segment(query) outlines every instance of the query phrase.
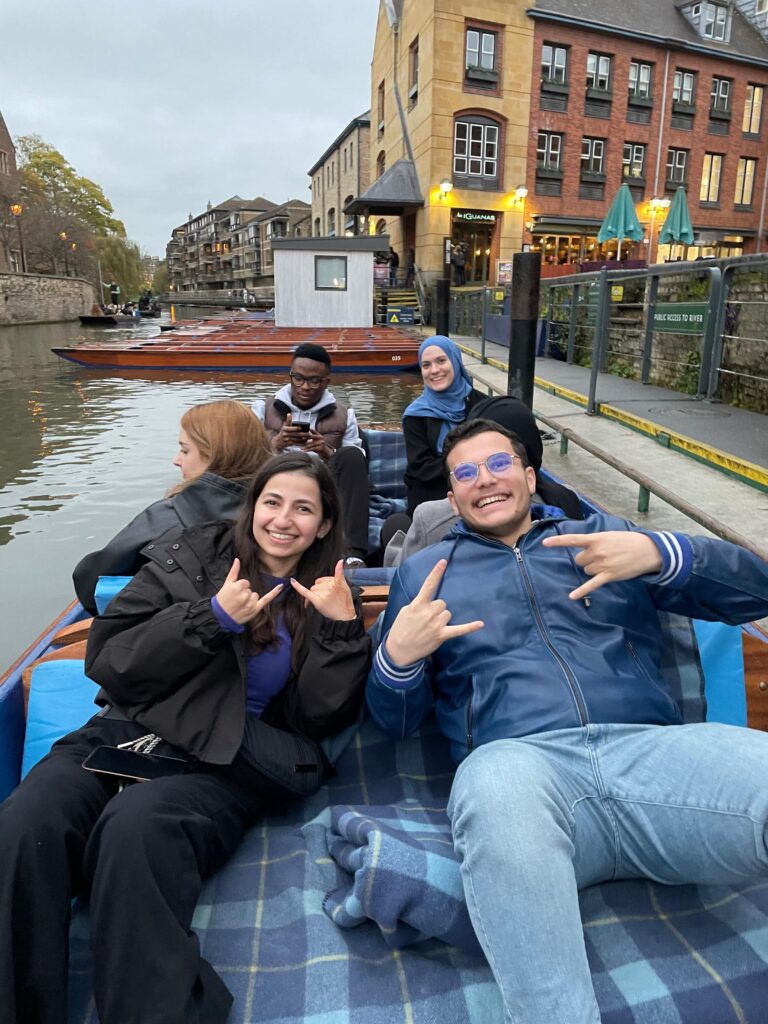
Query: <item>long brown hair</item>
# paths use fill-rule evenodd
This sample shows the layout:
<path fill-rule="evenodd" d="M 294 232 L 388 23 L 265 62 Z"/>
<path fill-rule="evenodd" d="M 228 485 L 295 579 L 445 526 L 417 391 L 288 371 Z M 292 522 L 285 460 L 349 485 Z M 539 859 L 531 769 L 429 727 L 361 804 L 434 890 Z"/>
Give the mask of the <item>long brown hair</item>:
<path fill-rule="evenodd" d="M 235 400 L 221 400 L 193 406 L 183 414 L 180 425 L 208 462 L 205 470 L 231 480 L 250 479 L 261 465 L 274 454 L 274 449 L 262 422 L 248 406 Z M 177 494 L 198 477 L 191 477 L 172 489 L 170 495 Z"/>
<path fill-rule="evenodd" d="M 334 481 L 325 465 L 319 458 L 300 452 L 286 452 L 272 458 L 260 467 L 252 482 L 234 529 L 234 550 L 241 563 L 241 577 L 248 579 L 253 591 L 263 595 L 274 585 L 261 564 L 261 551 L 253 535 L 253 519 L 256 502 L 272 478 L 279 473 L 301 473 L 317 483 L 321 501 L 321 519 L 329 523 L 330 527 L 323 537 L 318 536 L 300 558 L 293 577 L 309 589 L 318 577 L 332 575 L 338 560 L 342 555 L 343 533 L 339 495 Z M 275 603 L 282 610 L 287 628 L 293 640 L 292 653 L 294 659 L 302 645 L 306 616 L 304 601 L 290 586 L 286 586 L 277 601 L 269 604 L 250 631 L 251 648 L 259 651 L 276 640 Z"/>

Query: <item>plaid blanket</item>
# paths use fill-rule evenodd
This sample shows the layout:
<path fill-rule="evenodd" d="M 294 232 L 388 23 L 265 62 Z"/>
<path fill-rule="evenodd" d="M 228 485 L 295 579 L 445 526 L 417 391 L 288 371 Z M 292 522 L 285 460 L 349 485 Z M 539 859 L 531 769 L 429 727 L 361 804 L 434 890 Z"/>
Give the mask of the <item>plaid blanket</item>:
<path fill-rule="evenodd" d="M 494 1024 L 503 1020 L 500 996 L 482 957 L 430 937 L 406 949 L 394 947 L 371 920 L 351 929 L 338 928 L 322 910 L 326 894 L 349 882 L 349 875 L 330 858 L 326 838 L 332 819 L 331 806 L 389 808 L 388 820 L 438 821 L 446 804 L 453 772 L 444 741 L 433 728 L 397 745 L 384 738 L 371 722 L 365 722 L 338 761 L 339 775 L 311 798 L 249 831 L 234 859 L 206 885 L 193 922 L 205 956 L 220 973 L 236 998 L 229 1024 L 435 1024 Z M 610 883 L 585 891 L 582 901 L 586 940 L 604 1024 L 767 1024 L 768 1015 L 768 880 L 738 889 L 665 887 L 643 882 Z M 70 1024 L 96 1024 L 90 987 L 87 912 L 78 908 L 72 928 Z"/>

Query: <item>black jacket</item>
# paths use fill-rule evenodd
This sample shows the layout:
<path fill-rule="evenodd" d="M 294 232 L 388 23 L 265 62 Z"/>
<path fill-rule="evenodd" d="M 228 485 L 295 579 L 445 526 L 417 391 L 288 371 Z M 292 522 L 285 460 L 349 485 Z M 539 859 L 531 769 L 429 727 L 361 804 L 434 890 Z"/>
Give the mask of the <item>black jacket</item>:
<path fill-rule="evenodd" d="M 207 763 L 231 764 L 242 742 L 246 711 L 246 659 L 243 636 L 222 630 L 212 611 L 210 598 L 219 590 L 234 559 L 231 523 L 208 523 L 183 531 L 172 531 L 141 551 L 148 561 L 91 627 L 86 654 L 86 673 L 103 687 L 96 703 L 111 703 L 149 730 Z M 370 664 L 370 639 L 364 631 L 361 620 L 331 621 L 309 608 L 305 644 L 296 663 L 301 666 L 262 716 L 270 724 L 304 733 L 315 740 L 338 731 L 354 721 L 362 703 L 364 684 Z"/>
<path fill-rule="evenodd" d="M 99 576 L 134 575 L 142 563 L 139 552 L 147 543 L 160 537 L 172 528 L 187 527 L 215 520 L 236 519 L 247 490 L 247 484 L 206 472 L 177 494 L 154 503 L 139 514 L 101 549 L 83 557 L 73 572 L 74 589 L 80 602 L 93 615 L 96 611 L 94 592 Z"/>

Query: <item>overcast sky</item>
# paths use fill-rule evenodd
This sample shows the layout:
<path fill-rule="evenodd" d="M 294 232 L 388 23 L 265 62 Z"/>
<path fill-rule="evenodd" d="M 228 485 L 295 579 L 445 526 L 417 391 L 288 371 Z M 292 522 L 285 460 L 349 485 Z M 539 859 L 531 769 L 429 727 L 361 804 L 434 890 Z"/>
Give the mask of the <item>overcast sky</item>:
<path fill-rule="evenodd" d="M 370 65 L 379 0 L 233 0 L 221 5 L 204 0 L 0 0 L 0 30 L 3 42 L 0 64 L 0 108 L 12 136 L 37 134 L 60 151 L 78 173 L 99 183 L 131 237 L 148 254 L 163 256 L 172 227 L 236 193 L 245 198 L 263 195 L 279 204 L 292 197 L 310 201 L 308 170 L 349 121 L 370 106 Z"/>

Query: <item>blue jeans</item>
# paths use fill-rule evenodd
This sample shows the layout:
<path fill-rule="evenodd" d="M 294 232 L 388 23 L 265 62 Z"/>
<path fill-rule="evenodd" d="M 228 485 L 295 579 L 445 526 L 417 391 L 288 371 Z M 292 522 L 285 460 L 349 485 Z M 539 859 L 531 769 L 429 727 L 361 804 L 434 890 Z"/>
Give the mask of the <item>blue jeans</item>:
<path fill-rule="evenodd" d="M 600 1019 L 587 960 L 579 910 L 578 890 L 603 881 L 641 877 L 667 884 L 738 884 L 768 874 L 768 734 L 733 726 L 700 724 L 679 726 L 594 725 L 490 743 L 473 751 L 457 770 L 448 807 L 470 916 L 502 994 L 506 1020 L 515 1024 L 596 1024 Z"/>

